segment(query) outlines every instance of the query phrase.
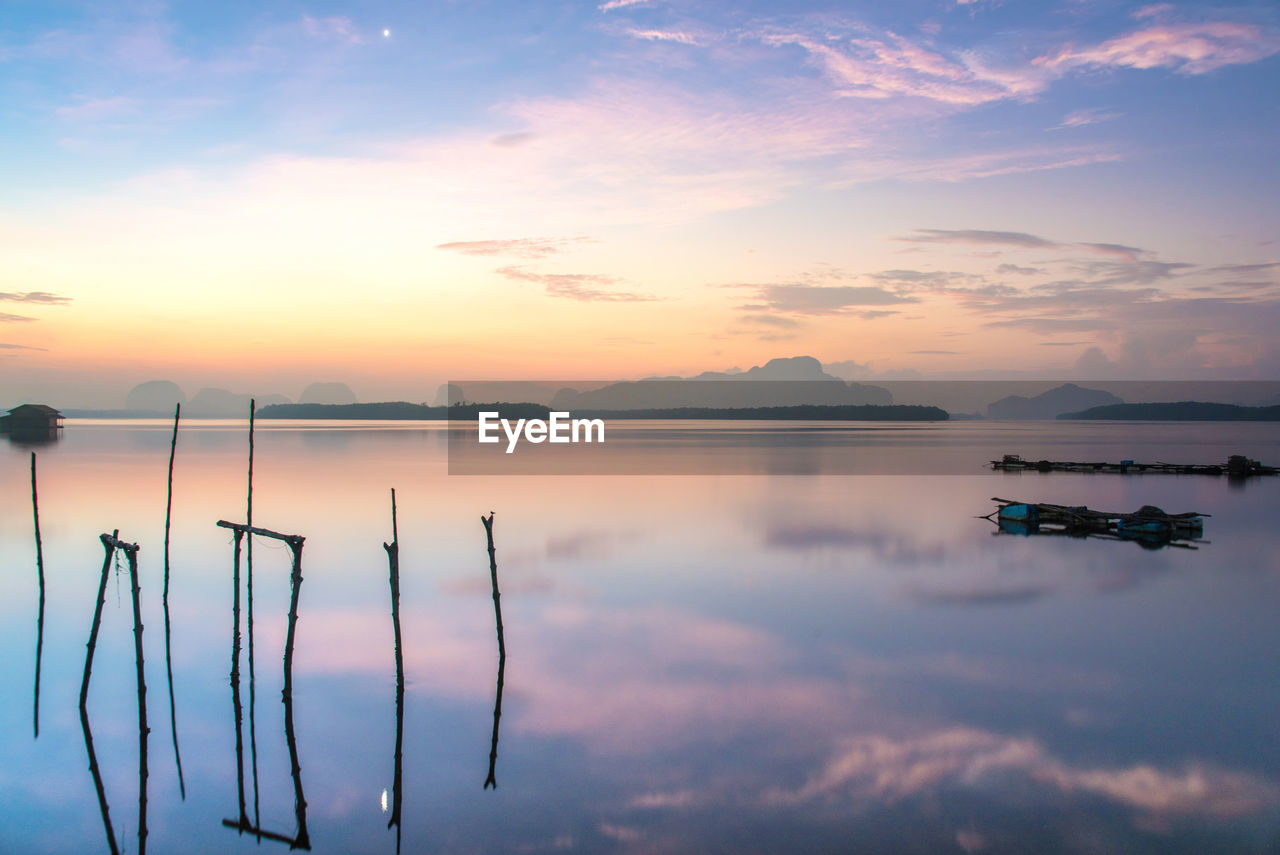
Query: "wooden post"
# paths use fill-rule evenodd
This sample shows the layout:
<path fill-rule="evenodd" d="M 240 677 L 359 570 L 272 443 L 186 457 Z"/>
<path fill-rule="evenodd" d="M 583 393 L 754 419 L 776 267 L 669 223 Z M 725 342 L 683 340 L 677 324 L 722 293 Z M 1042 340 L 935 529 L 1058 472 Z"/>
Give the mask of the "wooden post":
<path fill-rule="evenodd" d="M 173 474 L 180 415 L 180 402 L 175 405 L 174 423 L 171 444 L 171 452 L 169 460 L 164 539 L 164 573 L 162 598 L 164 617 L 166 664 L 172 739 L 181 797 L 185 801 L 185 786 L 180 754 L 176 718 L 176 710 L 173 684 L 171 646 L 171 625 L 169 605 L 170 571 L 170 536 L 173 487 Z"/>
<path fill-rule="evenodd" d="M 395 492 L 394 487 L 391 491 L 393 538 L 391 543 L 382 544 L 388 555 L 389 565 L 389 578 L 396 672 L 396 731 L 394 760 L 392 810 L 387 828 L 396 827 L 396 852 L 400 853 L 401 841 L 403 734 L 405 679 L 403 661 L 401 627 L 399 612 L 400 584 L 398 557 L 398 537 Z"/>
<path fill-rule="evenodd" d="M 496 764 L 505 664 L 505 645 L 500 603 L 500 596 L 497 578 L 496 557 L 493 535 L 494 514 L 491 510 L 490 516 L 481 518 L 486 531 L 495 617 L 499 658 L 496 685 L 491 744 L 488 773 L 483 789 L 496 788 Z"/>
<path fill-rule="evenodd" d="M 142 638 L 143 628 L 141 621 L 139 577 L 137 563 L 137 547 L 123 546 L 129 565 L 132 593 L 132 597 L 138 706 L 139 742 L 139 855 L 146 855 L 147 824 L 148 743 L 149 729 L 147 715 L 144 659 Z"/>
<path fill-rule="evenodd" d="M 310 849 L 309 836 L 306 825 L 306 801 L 303 793 L 292 711 L 292 662 L 301 582 L 301 552 L 305 537 L 289 535 L 250 525 L 219 520 L 217 525 L 235 532 L 235 560 L 233 609 L 234 614 L 232 686 L 237 728 L 237 756 L 240 817 L 236 820 L 222 819 L 223 826 L 252 834 L 260 840 L 264 838 L 288 843 L 291 849 Z M 284 687 L 282 692 L 286 741 L 289 752 L 295 795 L 295 810 L 299 832 L 292 837 L 263 829 L 258 822 L 251 822 L 247 817 L 244 784 L 241 708 L 239 698 L 239 560 L 241 539 L 245 536 L 254 534 L 283 541 L 290 547 L 293 557 L 291 576 L 291 601 L 284 655 Z"/>
<path fill-rule="evenodd" d="M 100 534 L 105 552 L 93 622 L 89 639 L 80 695 L 80 714 L 93 778 L 110 850 L 114 855 L 118 852 L 92 739 L 87 710 L 87 703 L 92 664 L 100 625 L 107 578 L 112 557 L 117 549 L 125 553 L 129 564 L 132 596 L 139 725 L 139 855 L 145 855 L 147 832 L 148 728 L 146 702 L 145 667 L 143 654 L 139 580 L 137 568 L 138 545 L 119 541 L 117 529 L 112 535 Z"/>
<path fill-rule="evenodd" d="M 115 548 L 114 544 L 118 529 L 112 536 L 100 535 L 105 551 L 95 609 L 88 642 L 79 700 L 79 710 L 89 763 L 89 768 L 94 782 L 101 815 L 111 855 L 119 855 L 101 775 L 94 749 L 87 709 L 88 693 L 92 666 L 101 619 L 110 567 Z"/>
<path fill-rule="evenodd" d="M 300 765 L 293 725 L 292 688 L 292 666 L 300 589 L 303 579 L 301 569 L 302 538 L 294 538 L 288 542 L 293 554 L 293 564 L 291 576 L 291 600 L 284 656 L 284 680 L 282 696 L 285 708 L 285 728 L 295 795 L 295 810 L 298 829 L 294 846 L 297 848 L 310 849 L 309 838 L 306 823 L 306 803 L 302 786 Z"/>
<path fill-rule="evenodd" d="M 39 709 L 43 630 L 43 620 L 45 605 L 45 582 L 43 569 L 42 548 L 38 509 L 37 480 L 37 455 L 33 451 L 30 456 L 30 476 L 38 578 L 39 596 L 36 655 L 33 698 L 33 721 L 34 739 L 39 737 Z"/>

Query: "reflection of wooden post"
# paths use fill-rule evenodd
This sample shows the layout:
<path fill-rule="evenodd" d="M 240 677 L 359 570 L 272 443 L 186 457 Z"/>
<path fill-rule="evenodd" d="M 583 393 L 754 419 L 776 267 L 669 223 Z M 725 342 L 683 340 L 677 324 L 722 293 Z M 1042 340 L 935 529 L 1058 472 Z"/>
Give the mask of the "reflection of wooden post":
<path fill-rule="evenodd" d="M 30 458 L 31 489 L 38 578 L 39 596 L 36 655 L 33 699 L 33 719 L 34 739 L 39 737 L 39 706 L 42 651 L 43 621 L 45 602 L 45 584 L 42 555 L 42 542 L 40 530 L 38 508 L 36 454 L 32 451 Z"/>
<path fill-rule="evenodd" d="M 180 403 L 175 405 L 174 424 L 171 445 L 171 453 L 169 461 L 164 540 L 164 574 L 162 599 L 164 616 L 166 667 L 168 685 L 172 740 L 181 796 L 185 801 L 185 786 L 180 755 L 176 722 L 176 711 L 173 684 L 171 648 L 171 626 L 169 606 L 170 568 L 170 535 L 173 486 L 173 473 L 180 414 Z"/>
<path fill-rule="evenodd" d="M 230 678 L 236 729 L 237 781 L 238 787 L 239 821 L 241 828 L 250 825 L 247 817 L 244 778 L 242 723 L 242 706 L 240 698 L 240 561 L 243 532 L 238 529 L 234 531 L 233 585 L 233 631 L 232 662 Z"/>
<path fill-rule="evenodd" d="M 253 487 L 255 400 L 251 398 L 249 418 L 249 451 L 247 485 L 246 533 L 246 580 L 249 683 L 249 716 L 250 746 L 254 809 L 254 827 L 261 827 L 260 810 L 258 768 L 256 748 L 256 693 L 254 627 L 253 566 L 252 528 L 253 522 Z"/>
<path fill-rule="evenodd" d="M 393 537 L 391 544 L 383 543 L 389 562 L 389 581 L 391 597 L 391 608 L 397 681 L 396 686 L 396 734 L 394 760 L 392 810 L 387 828 L 396 827 L 396 849 L 399 854 L 401 846 L 402 774 L 402 759 L 404 700 L 405 683 L 402 648 L 401 625 L 399 615 L 400 586 L 398 556 L 398 535 L 396 513 L 395 490 L 391 489 Z"/>
<path fill-rule="evenodd" d="M 91 774 L 93 779 L 109 848 L 112 855 L 118 855 L 119 851 L 115 838 L 101 775 L 94 749 L 87 711 L 87 702 L 92 665 L 99 631 L 106 589 L 117 530 L 109 537 L 105 534 L 100 537 L 105 551 L 94 615 L 88 642 L 79 700 L 79 709 Z"/>
<path fill-rule="evenodd" d="M 496 764 L 505 664 L 505 647 L 503 627 L 500 605 L 500 596 L 497 579 L 496 556 L 493 535 L 494 512 L 487 517 L 481 516 L 486 532 L 488 553 L 490 562 L 492 594 L 495 611 L 496 630 L 499 658 L 495 695 L 495 701 L 488 774 L 483 789 L 496 788 Z"/>

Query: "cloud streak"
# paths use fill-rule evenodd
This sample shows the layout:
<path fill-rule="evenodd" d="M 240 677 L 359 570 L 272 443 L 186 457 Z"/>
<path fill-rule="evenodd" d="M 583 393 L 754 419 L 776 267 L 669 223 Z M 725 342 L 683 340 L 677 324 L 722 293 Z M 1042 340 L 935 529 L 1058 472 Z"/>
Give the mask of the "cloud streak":
<path fill-rule="evenodd" d="M 893 240 L 914 243 L 943 243 L 1003 246 L 1027 249 L 1085 250 L 1091 253 L 1118 257 L 1130 262 L 1136 262 L 1146 253 L 1141 249 L 1120 244 L 1093 242 L 1065 243 L 1022 232 L 968 229 L 960 230 L 928 229 L 915 229 L 912 234 L 893 238 Z M 1027 268 L 1016 268 L 1009 264 L 1007 272 L 1025 273 Z"/>
<path fill-rule="evenodd" d="M 557 253 L 571 245 L 589 241 L 584 236 L 574 238 L 528 238 L 497 240 L 463 241 L 437 244 L 436 248 L 468 255 L 489 257 L 506 255 L 530 259 L 540 259 Z"/>
<path fill-rule="evenodd" d="M 658 300 L 656 296 L 627 291 L 609 290 L 601 286 L 610 286 L 622 281 L 616 277 L 600 274 L 577 274 L 539 273 L 517 266 L 500 267 L 496 272 L 511 280 L 535 283 L 543 285 L 548 296 L 564 298 L 587 302 L 645 302 Z"/>
<path fill-rule="evenodd" d="M 1089 47 L 1065 46 L 1055 53 L 1034 59 L 1033 66 L 1061 73 L 1079 67 L 1101 67 L 1142 69 L 1165 68 L 1184 74 L 1203 74 L 1226 66 L 1252 63 L 1280 52 L 1280 36 L 1257 25 L 1232 22 L 1202 22 L 1151 26 Z"/>
<path fill-rule="evenodd" d="M 743 307 L 752 310 L 809 315 L 840 314 L 865 307 L 896 305 L 919 302 L 918 298 L 907 295 L 901 295 L 877 286 L 855 286 L 841 285 L 829 286 L 791 283 L 753 286 L 756 290 L 756 299 L 760 301 L 760 305 Z"/>
<path fill-rule="evenodd" d="M 0 302 L 13 302 L 50 305 L 65 305 L 72 302 L 72 298 L 41 291 L 32 292 L 0 292 Z"/>

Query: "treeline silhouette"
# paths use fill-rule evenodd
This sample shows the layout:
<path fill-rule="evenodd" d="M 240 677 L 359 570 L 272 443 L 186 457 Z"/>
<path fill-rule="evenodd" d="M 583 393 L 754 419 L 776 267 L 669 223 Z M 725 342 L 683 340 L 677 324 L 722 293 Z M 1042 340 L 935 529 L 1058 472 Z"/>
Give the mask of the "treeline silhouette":
<path fill-rule="evenodd" d="M 1061 420 L 1166 420 L 1207 421 L 1280 421 L 1280 406 L 1253 407 L 1210 402 L 1184 401 L 1173 402 L 1118 404 L 1095 407 L 1080 412 L 1060 414 L 1057 418 Z"/>

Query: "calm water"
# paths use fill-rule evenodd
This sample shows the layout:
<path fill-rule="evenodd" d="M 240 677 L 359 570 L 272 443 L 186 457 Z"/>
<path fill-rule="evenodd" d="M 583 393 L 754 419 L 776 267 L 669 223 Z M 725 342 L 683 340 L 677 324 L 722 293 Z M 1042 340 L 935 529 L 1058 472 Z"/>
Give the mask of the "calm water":
<path fill-rule="evenodd" d="M 1271 425 L 984 423 L 854 426 L 840 431 L 733 424 L 733 436 L 698 425 L 617 436 L 609 475 L 449 476 L 443 426 L 258 423 L 254 523 L 306 537 L 291 707 L 313 851 L 393 853 L 396 679 L 385 542 L 391 539 L 389 487 L 398 490 L 405 689 L 403 716 L 403 852 L 1248 852 L 1280 850 L 1280 555 L 1275 547 L 1280 481 L 1161 476 L 1010 475 L 983 471 L 981 463 L 1006 451 L 1037 457 L 1219 462 L 1232 452 L 1280 462 L 1280 437 Z M 59 444 L 37 450 L 46 584 L 38 740 L 32 737 L 38 595 L 26 449 L 1 449 L 0 726 L 0 852 L 108 851 L 79 713 L 80 682 L 103 556 L 97 534 L 118 529 L 139 551 L 149 720 L 148 847 L 154 852 L 285 851 L 286 845 L 222 826 L 238 816 L 236 725 L 231 688 L 233 538 L 214 521 L 244 519 L 247 434 L 243 423 L 191 423 L 178 438 L 172 541 L 172 665 L 186 798 L 180 796 L 169 723 L 161 592 L 168 426 L 161 423 L 71 424 Z M 124 851 L 138 851 L 138 728 L 131 603 L 127 567 L 110 573 L 87 710 L 116 838 Z M 291 837 L 298 828 L 281 690 L 291 557 L 281 544 L 255 538 L 255 726 L 260 827 Z M 1211 513 L 1200 548 L 1145 550 L 1133 543 L 1001 535 L 985 519 L 992 495 L 1127 511 L 1144 504 Z M 482 515 L 493 511 L 507 653 L 495 790 L 482 790 L 488 772 L 498 656 Z M 247 812 L 254 817 L 246 660 L 242 661 Z"/>

